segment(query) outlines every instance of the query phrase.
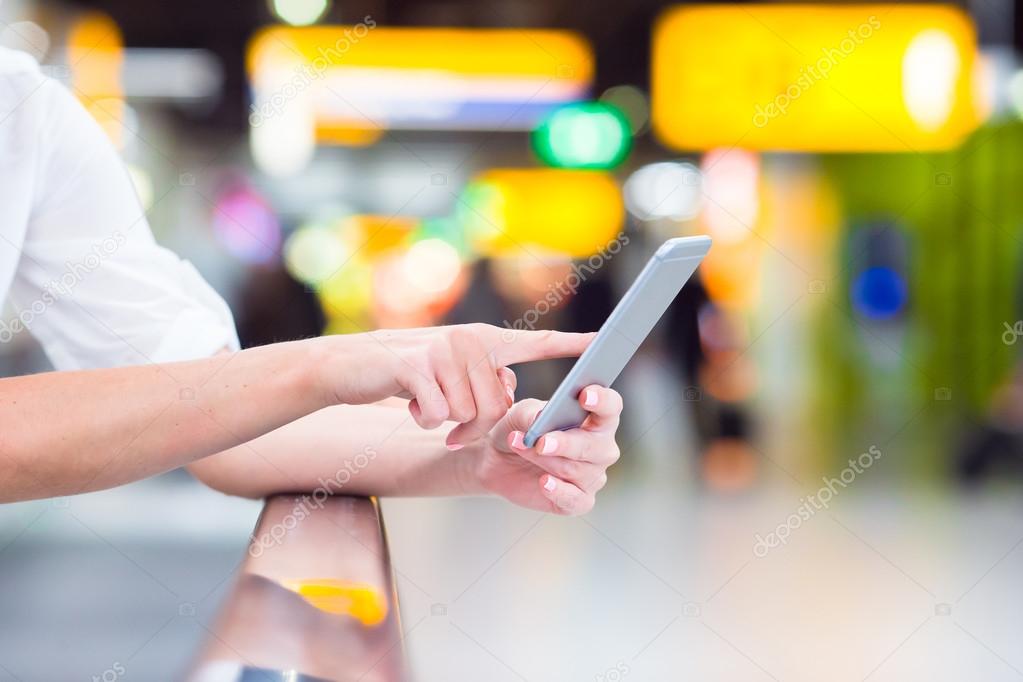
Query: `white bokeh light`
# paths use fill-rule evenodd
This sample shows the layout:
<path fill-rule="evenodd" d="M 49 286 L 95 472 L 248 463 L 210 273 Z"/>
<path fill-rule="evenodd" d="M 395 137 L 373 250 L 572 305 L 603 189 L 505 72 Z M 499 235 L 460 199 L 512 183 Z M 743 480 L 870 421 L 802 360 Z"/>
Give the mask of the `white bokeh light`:
<path fill-rule="evenodd" d="M 624 199 L 629 212 L 642 220 L 672 219 L 681 221 L 694 218 L 699 212 L 702 205 L 702 180 L 700 171 L 691 163 L 683 162 L 660 162 L 641 167 L 628 178 L 624 186 Z"/>
<path fill-rule="evenodd" d="M 930 29 L 917 34 L 910 42 L 903 57 L 902 72 L 903 100 L 911 117 L 923 130 L 932 131 L 939 129 L 948 121 L 955 103 L 955 90 L 962 66 L 956 44 L 946 32 L 936 29 Z"/>
<path fill-rule="evenodd" d="M 403 267 L 404 277 L 417 289 L 432 294 L 444 292 L 454 284 L 460 272 L 461 264 L 457 251 L 452 245 L 440 239 L 432 238 L 416 242 L 404 256 Z"/>
<path fill-rule="evenodd" d="M 292 176 L 303 170 L 313 158 L 315 150 L 315 116 L 311 98 L 305 91 L 279 105 L 270 115 L 259 117 L 250 129 L 250 148 L 256 165 L 269 176 L 282 177 Z"/>
<path fill-rule="evenodd" d="M 734 243 L 746 239 L 753 231 L 760 211 L 760 167 L 759 158 L 755 153 L 737 149 L 710 150 L 704 157 L 701 165 L 703 170 L 705 203 L 703 218 L 709 235 L 725 243 Z"/>
<path fill-rule="evenodd" d="M 274 13 L 283 21 L 291 25 L 302 26 L 312 24 L 324 15 L 330 4 L 329 0 L 272 0 L 271 6 Z"/>

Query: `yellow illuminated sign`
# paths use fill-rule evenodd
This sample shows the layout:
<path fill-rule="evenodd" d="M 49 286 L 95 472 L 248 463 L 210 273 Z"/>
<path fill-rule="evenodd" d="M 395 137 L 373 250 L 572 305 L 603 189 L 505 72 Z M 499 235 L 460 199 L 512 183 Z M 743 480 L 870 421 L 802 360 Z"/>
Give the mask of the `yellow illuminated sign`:
<path fill-rule="evenodd" d="M 388 68 L 403 70 L 428 71 L 432 70 L 463 74 L 555 77 L 588 82 L 593 76 L 593 61 L 590 47 L 582 37 L 572 32 L 553 30 L 379 27 L 373 22 L 351 26 L 270 27 L 257 34 L 249 48 L 249 72 L 259 68 L 259 60 L 272 52 L 299 53 L 313 68 L 324 69 L 330 66 Z"/>
<path fill-rule="evenodd" d="M 914 151 L 952 147 L 977 126 L 980 118 L 972 84 L 977 53 L 975 30 L 969 18 L 954 6 L 927 4 L 813 5 L 696 5 L 673 8 L 660 17 L 654 31 L 652 67 L 652 122 L 657 137 L 672 149 L 695 150 L 737 146 L 752 149 L 806 151 Z"/>
<path fill-rule="evenodd" d="M 288 112 L 307 111 L 313 120 L 318 140 L 350 145 L 371 144 L 387 129 L 489 129 L 531 130 L 556 106 L 587 98 L 593 78 L 595 57 L 587 40 L 572 32 L 551 30 L 380 27 L 368 16 L 363 23 L 349 26 L 270 27 L 257 34 L 248 46 L 247 63 L 255 99 L 250 122 L 254 128 L 283 118 Z"/>
<path fill-rule="evenodd" d="M 624 216 L 624 205 L 620 190 L 612 175 L 598 171 L 536 168 L 532 169 L 493 169 L 477 177 L 466 189 L 459 201 L 459 217 L 477 248 L 486 255 L 499 255 L 547 252 L 577 258 L 585 258 L 602 251 L 615 239 L 622 227 Z"/>

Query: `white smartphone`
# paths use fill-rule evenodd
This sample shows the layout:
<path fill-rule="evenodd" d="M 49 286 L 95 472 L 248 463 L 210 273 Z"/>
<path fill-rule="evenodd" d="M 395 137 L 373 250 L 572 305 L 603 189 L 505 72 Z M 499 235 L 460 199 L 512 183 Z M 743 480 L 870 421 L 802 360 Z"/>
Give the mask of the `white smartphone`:
<path fill-rule="evenodd" d="M 527 432 L 523 442 L 531 448 L 543 434 L 553 431 L 575 428 L 582 424 L 587 414 L 578 403 L 578 397 L 585 387 L 595 384 L 607 387 L 613 383 L 708 252 L 712 240 L 705 236 L 670 239 L 659 247 L 605 322 L 590 345 L 579 358 Z"/>

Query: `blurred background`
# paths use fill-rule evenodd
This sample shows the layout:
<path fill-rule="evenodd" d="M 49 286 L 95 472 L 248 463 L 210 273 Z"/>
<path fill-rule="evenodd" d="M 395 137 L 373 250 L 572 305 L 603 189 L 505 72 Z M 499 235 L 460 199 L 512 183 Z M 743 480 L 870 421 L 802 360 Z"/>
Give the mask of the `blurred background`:
<path fill-rule="evenodd" d="M 707 233 L 714 249 L 616 385 L 626 398 L 621 459 L 594 514 L 582 520 L 546 519 L 493 500 L 385 501 L 412 659 L 423 679 L 677 679 L 681 670 L 700 679 L 1014 679 L 1022 677 L 1020 571 L 1023 567 L 1023 368 L 1020 363 L 1023 277 L 1023 4 L 1010 0 L 891 5 L 531 1 L 275 0 L 242 3 L 6 0 L 0 6 L 0 44 L 34 55 L 46 73 L 69 86 L 120 149 L 157 239 L 193 263 L 232 305 L 243 347 L 321 334 L 476 321 L 518 328 L 596 330 L 661 240 Z M 210 493 L 179 471 L 118 490 L 0 508 L 0 680 L 176 679 L 187 665 L 243 553 L 260 504 Z M 0 345 L 3 375 L 44 371 L 48 364 L 29 334 Z M 547 363 L 518 368 L 521 397 L 549 397 L 569 365 Z"/>

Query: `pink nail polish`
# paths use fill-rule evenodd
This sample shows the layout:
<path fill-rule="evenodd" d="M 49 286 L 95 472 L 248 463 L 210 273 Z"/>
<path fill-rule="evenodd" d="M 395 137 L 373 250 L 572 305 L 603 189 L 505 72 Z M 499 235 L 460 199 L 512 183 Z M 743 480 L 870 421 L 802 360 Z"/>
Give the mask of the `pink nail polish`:
<path fill-rule="evenodd" d="M 557 441 L 553 434 L 548 434 L 543 437 L 543 443 L 540 450 L 540 454 L 545 455 L 549 455 L 556 451 L 557 447 Z"/>
<path fill-rule="evenodd" d="M 525 449 L 524 440 L 524 434 L 519 431 L 513 431 L 509 437 L 509 443 L 511 447 L 518 449 Z"/>
<path fill-rule="evenodd" d="M 596 391 L 591 388 L 587 388 L 584 393 L 584 406 L 589 407 L 595 407 L 598 403 L 598 396 Z"/>
<path fill-rule="evenodd" d="M 548 476 L 543 488 L 549 492 L 553 492 L 556 487 L 556 482 L 554 478 L 550 476 Z"/>

